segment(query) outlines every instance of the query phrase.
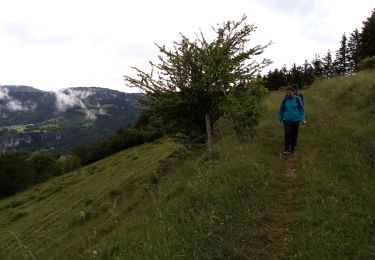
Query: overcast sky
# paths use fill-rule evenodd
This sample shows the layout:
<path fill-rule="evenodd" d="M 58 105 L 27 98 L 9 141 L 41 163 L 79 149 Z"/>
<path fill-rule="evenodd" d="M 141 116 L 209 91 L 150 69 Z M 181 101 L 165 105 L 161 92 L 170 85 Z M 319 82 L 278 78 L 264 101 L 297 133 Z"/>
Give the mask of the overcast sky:
<path fill-rule="evenodd" d="M 136 0 L 132 1 L 118 0 L 1 0 L 0 5 L 0 85 L 26 85 L 45 90 L 55 90 L 69 87 L 86 86 L 105 87 L 127 92 L 131 91 L 124 86 L 123 75 L 134 75 L 133 65 L 148 71 L 148 60 L 157 61 L 158 50 L 154 43 L 170 45 L 174 41 L 179 41 L 181 33 L 192 38 L 201 30 L 208 35 L 212 32 L 211 27 L 229 20 L 239 21 L 244 14 L 248 16 L 247 23 L 257 25 L 257 31 L 253 34 L 251 43 L 264 45 L 271 41 L 275 43 L 267 48 L 264 54 L 274 62 L 266 71 L 295 63 L 300 66 L 306 59 L 311 61 L 316 54 L 324 55 L 329 48 L 333 52 L 338 49 L 341 37 L 344 32 L 348 35 L 356 28 L 361 29 L 363 21 L 370 16 L 375 4 L 373 0 L 198 0 Z"/>

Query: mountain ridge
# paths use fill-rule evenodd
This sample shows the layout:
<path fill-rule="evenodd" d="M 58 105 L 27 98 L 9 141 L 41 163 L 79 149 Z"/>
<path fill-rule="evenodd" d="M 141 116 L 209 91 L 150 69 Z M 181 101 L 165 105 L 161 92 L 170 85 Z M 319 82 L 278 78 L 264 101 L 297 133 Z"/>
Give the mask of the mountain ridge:
<path fill-rule="evenodd" d="M 141 93 L 127 93 L 105 88 L 93 87 L 81 87 L 67 88 L 56 91 L 44 91 L 29 86 L 9 85 L 2 85 L 0 89 L 0 151 L 5 151 L 14 148 L 22 148 L 31 151 L 42 150 L 55 150 L 59 152 L 67 152 L 75 145 L 79 143 L 91 142 L 95 139 L 105 137 L 121 127 L 126 127 L 137 119 L 139 115 L 139 110 L 136 99 Z M 81 137 L 74 137 L 74 132 Z M 70 137 L 65 140 L 65 136 Z"/>

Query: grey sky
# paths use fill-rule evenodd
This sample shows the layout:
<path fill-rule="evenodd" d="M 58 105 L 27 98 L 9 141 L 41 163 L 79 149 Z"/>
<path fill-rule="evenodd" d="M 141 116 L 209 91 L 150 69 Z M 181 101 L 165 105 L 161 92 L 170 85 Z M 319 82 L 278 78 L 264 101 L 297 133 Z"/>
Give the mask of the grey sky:
<path fill-rule="evenodd" d="M 271 40 L 275 43 L 266 49 L 264 56 L 275 61 L 268 69 L 279 67 L 285 64 L 289 66 L 294 62 L 301 65 L 307 58 L 310 62 L 316 54 L 324 55 L 328 49 L 334 51 L 338 48 L 342 33 L 350 33 L 356 28 L 360 28 L 365 18 L 369 17 L 375 5 L 372 0 L 347 1 L 343 0 L 239 0 L 235 1 L 213 0 L 192 0 L 188 1 L 174 0 L 141 0 L 133 1 L 111 0 L 5 0 L 0 2 L 0 85 L 14 84 L 27 85 L 46 90 L 54 90 L 68 87 L 85 86 L 96 86 L 126 91 L 122 75 L 134 75 L 134 71 L 129 67 L 134 66 L 148 70 L 148 60 L 156 60 L 158 53 L 154 43 L 170 45 L 172 42 L 180 39 L 179 32 L 191 37 L 201 29 L 208 36 L 211 32 L 211 26 L 230 20 L 239 20 L 245 13 L 248 17 L 247 22 L 256 24 L 258 28 L 253 35 L 252 44 L 266 44 Z"/>

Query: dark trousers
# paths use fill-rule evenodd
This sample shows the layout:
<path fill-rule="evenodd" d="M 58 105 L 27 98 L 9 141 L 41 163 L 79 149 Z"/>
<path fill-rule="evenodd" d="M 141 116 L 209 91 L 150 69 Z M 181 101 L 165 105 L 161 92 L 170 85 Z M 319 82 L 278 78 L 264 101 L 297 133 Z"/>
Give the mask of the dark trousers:
<path fill-rule="evenodd" d="M 294 152 L 297 142 L 299 126 L 299 121 L 294 122 L 292 121 L 283 121 L 285 138 L 285 151 L 289 151 Z"/>

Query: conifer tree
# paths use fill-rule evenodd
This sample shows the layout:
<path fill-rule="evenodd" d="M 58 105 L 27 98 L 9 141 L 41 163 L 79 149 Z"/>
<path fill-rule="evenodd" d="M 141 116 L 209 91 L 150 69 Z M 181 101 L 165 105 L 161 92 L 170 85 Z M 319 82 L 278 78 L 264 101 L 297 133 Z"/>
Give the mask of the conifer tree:
<path fill-rule="evenodd" d="M 274 69 L 273 71 L 269 71 L 266 76 L 264 82 L 265 80 L 266 87 L 270 90 L 277 90 L 281 87 L 286 85 L 287 84 L 286 79 L 286 75 L 284 74 L 284 70 L 282 70 Z"/>
<path fill-rule="evenodd" d="M 375 8 L 372 12 L 371 16 L 365 21 L 363 23 L 362 31 L 360 35 L 361 37 L 359 52 L 360 59 L 365 59 L 363 58 L 374 56 L 375 54 Z"/>
<path fill-rule="evenodd" d="M 319 54 L 316 54 L 314 60 L 312 62 L 313 72 L 316 78 L 317 77 L 322 77 L 323 75 L 323 63 L 321 59 Z"/>
<path fill-rule="evenodd" d="M 323 69 L 323 76 L 327 78 L 329 78 L 333 76 L 334 74 L 334 70 L 332 57 L 331 52 L 332 51 L 328 50 L 326 55 L 324 56 L 322 61 Z"/>
<path fill-rule="evenodd" d="M 288 83 L 298 84 L 299 86 L 303 86 L 304 84 L 304 69 L 300 66 L 296 66 L 295 62 L 289 71 L 290 77 L 289 76 L 289 81 Z"/>
<path fill-rule="evenodd" d="M 305 61 L 303 67 L 303 82 L 301 86 L 306 86 L 310 84 L 314 81 L 315 77 L 314 73 L 314 69 L 312 65 L 306 60 Z"/>
<path fill-rule="evenodd" d="M 359 54 L 360 49 L 359 48 L 361 39 L 360 36 L 358 29 L 355 29 L 350 35 L 348 42 L 348 48 L 349 68 L 349 72 L 352 73 L 356 71 L 357 69 L 357 65 L 360 60 Z"/>
<path fill-rule="evenodd" d="M 338 51 L 336 53 L 336 58 L 334 62 L 335 72 L 338 74 L 347 74 L 349 70 L 349 57 L 348 53 L 349 53 L 347 45 L 347 38 L 345 34 L 346 33 L 344 33 L 340 42 L 340 47 Z"/>

